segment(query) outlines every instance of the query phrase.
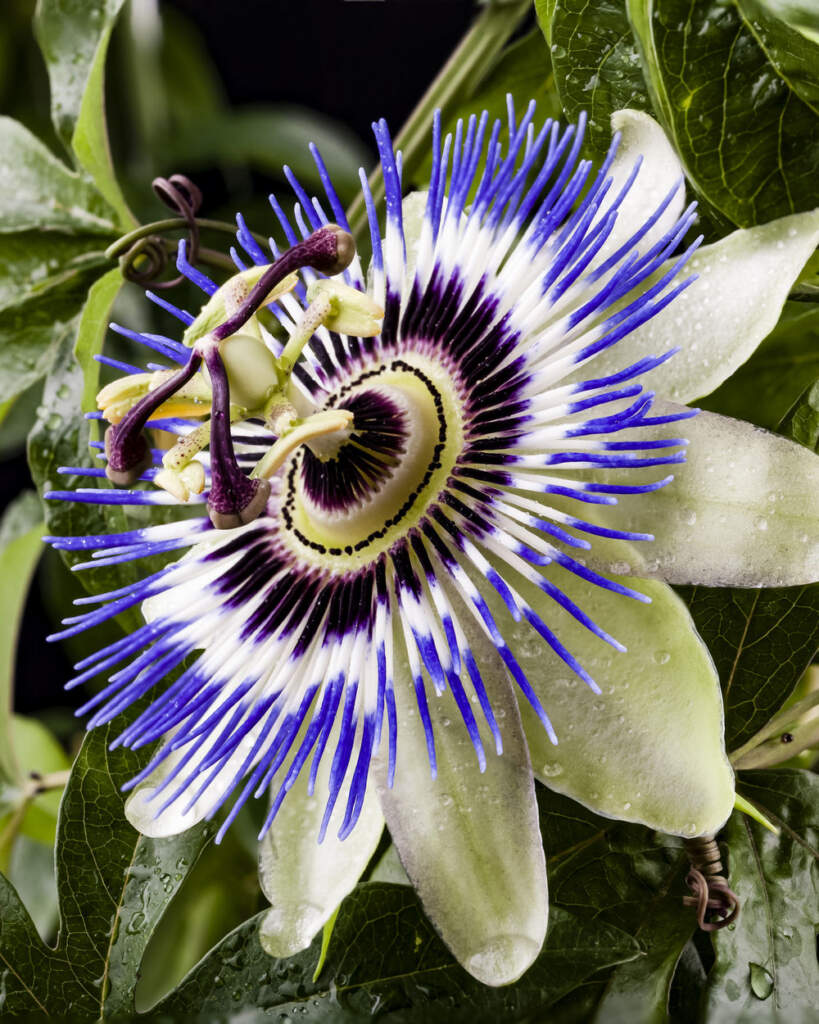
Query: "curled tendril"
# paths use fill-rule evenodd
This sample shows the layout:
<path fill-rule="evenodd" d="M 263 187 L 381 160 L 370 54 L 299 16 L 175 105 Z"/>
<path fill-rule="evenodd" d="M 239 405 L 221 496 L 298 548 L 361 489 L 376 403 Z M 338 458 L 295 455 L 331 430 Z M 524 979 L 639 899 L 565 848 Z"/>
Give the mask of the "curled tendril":
<path fill-rule="evenodd" d="M 721 930 L 736 920 L 740 910 L 739 899 L 730 888 L 724 875 L 719 848 L 713 835 L 686 840 L 684 844 L 690 860 L 691 868 L 685 879 L 691 895 L 683 897 L 683 905 L 697 908 L 697 920 L 700 929 L 707 932 Z"/>
<path fill-rule="evenodd" d="M 153 180 L 152 185 L 154 192 L 161 201 L 183 219 L 188 231 L 188 259 L 195 264 L 199 253 L 200 230 L 196 216 L 202 204 L 202 194 L 199 188 L 185 175 L 175 174 L 168 178 L 158 177 Z M 169 281 L 156 283 L 155 279 L 164 271 L 168 262 L 168 245 L 159 235 L 151 235 L 136 240 L 118 260 L 124 279 L 143 285 L 153 282 L 154 289 L 166 289 L 176 286 L 185 279 L 181 275 Z"/>

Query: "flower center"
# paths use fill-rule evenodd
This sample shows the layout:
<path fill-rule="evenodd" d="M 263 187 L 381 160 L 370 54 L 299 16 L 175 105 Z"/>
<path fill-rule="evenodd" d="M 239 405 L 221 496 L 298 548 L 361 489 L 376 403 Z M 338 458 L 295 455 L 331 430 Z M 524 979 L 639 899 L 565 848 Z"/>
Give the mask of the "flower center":
<path fill-rule="evenodd" d="M 415 356 L 392 360 L 364 373 L 332 395 L 324 407 L 349 410 L 354 416 L 350 434 L 331 457 L 324 457 L 307 447 L 299 448 L 285 468 L 281 509 L 285 529 L 305 554 L 334 556 L 350 563 L 351 568 L 385 549 L 419 520 L 448 477 L 463 442 L 460 405 L 448 375 L 432 361 Z"/>

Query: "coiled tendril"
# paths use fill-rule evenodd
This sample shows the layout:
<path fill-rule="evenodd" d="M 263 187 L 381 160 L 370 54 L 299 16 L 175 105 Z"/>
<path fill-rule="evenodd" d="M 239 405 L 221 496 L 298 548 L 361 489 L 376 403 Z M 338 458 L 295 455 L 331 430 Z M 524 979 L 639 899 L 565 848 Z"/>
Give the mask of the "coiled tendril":
<path fill-rule="evenodd" d="M 167 267 L 169 253 L 167 243 L 158 235 L 149 235 L 136 240 L 119 259 L 120 268 L 125 279 L 143 286 L 151 282 L 155 290 L 173 288 L 184 280 L 182 274 L 169 281 L 159 282 L 154 281 Z M 203 197 L 200 189 L 185 175 L 175 174 L 169 178 L 157 177 L 152 181 L 153 191 L 162 202 L 181 217 L 188 231 L 188 255 L 191 263 L 195 263 L 199 254 L 200 227 L 196 216 L 201 206 Z"/>
<path fill-rule="evenodd" d="M 690 860 L 690 869 L 685 881 L 692 895 L 683 897 L 683 905 L 697 908 L 697 920 L 700 929 L 707 932 L 721 930 L 736 920 L 740 909 L 739 899 L 730 888 L 724 875 L 719 848 L 714 836 L 703 836 L 685 840 L 684 844 Z"/>

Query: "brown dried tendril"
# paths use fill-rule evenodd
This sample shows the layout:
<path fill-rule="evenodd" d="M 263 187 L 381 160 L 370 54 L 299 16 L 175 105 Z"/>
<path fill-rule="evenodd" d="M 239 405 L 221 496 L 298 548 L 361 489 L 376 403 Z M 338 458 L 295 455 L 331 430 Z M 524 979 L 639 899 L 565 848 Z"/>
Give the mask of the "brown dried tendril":
<path fill-rule="evenodd" d="M 683 905 L 697 908 L 697 919 L 700 929 L 707 932 L 717 931 L 728 926 L 737 918 L 740 908 L 738 897 L 730 888 L 724 875 L 719 848 L 714 836 L 704 836 L 685 840 L 684 844 L 689 857 L 691 866 L 686 878 L 686 883 L 692 895 L 683 897 Z"/>

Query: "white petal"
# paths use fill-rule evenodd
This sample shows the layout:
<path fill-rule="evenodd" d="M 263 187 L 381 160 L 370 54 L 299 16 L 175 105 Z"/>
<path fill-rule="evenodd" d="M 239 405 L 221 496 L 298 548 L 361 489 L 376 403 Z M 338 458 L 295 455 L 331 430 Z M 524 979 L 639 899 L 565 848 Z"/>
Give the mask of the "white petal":
<path fill-rule="evenodd" d="M 685 195 L 682 166 L 672 146 L 660 125 L 649 114 L 631 109 L 616 110 L 611 116 L 612 133 L 620 131 L 622 138 L 610 171 L 613 181 L 608 196 L 614 199 L 625 184 L 632 172 L 638 158 L 643 158 L 636 178 L 620 208 L 613 231 L 594 261 L 599 264 L 623 245 L 656 210 L 675 185 L 679 184 L 679 189 L 655 225 L 648 231 L 639 244 L 640 250 L 645 252 L 676 223 L 685 205 Z"/>
<path fill-rule="evenodd" d="M 675 480 L 655 493 L 619 497 L 619 505 L 601 510 L 599 517 L 607 526 L 654 534 L 654 541 L 623 546 L 596 539 L 587 561 L 598 567 L 616 572 L 657 577 L 672 583 L 696 583 L 708 586 L 786 586 L 810 583 L 819 578 L 819 457 L 804 447 L 744 422 L 702 411 L 694 418 L 658 427 L 641 428 L 644 436 L 688 438 L 687 463 L 674 468 Z M 610 482 L 647 482 L 647 470 L 599 474 Z M 656 402 L 651 413 L 663 414 L 679 408 L 670 403 Z M 639 432 L 628 430 L 629 440 Z"/>
<path fill-rule="evenodd" d="M 373 782 L 368 785 L 359 819 L 350 835 L 342 841 L 337 836 L 346 808 L 345 794 L 337 801 L 324 841 L 319 845 L 317 838 L 327 800 L 330 768 L 338 732 L 335 728 L 320 766 L 313 797 L 308 795 L 309 761 L 285 798 L 272 825 L 260 844 L 259 867 L 261 887 L 271 906 L 260 927 L 260 943 L 271 956 L 288 957 L 305 948 L 356 884 L 376 849 L 384 827 L 384 822 Z M 281 769 L 271 787 L 271 791 L 277 791 L 287 771 Z"/>
<path fill-rule="evenodd" d="M 431 920 L 459 962 L 476 978 L 487 985 L 502 985 L 516 980 L 534 961 L 544 940 L 548 913 L 546 873 L 531 771 L 515 700 L 497 652 L 469 621 L 465 611 L 461 621 L 480 667 L 503 737 L 503 755 L 497 755 L 488 727 L 481 728 L 488 763 L 484 774 L 479 771 L 476 755 L 450 691 L 438 698 L 427 685 L 437 751 L 437 778 L 431 778 L 425 738 L 404 653 L 397 655 L 395 688 L 398 717 L 398 749 L 394 788 L 386 788 L 384 764 L 378 778 L 383 811 L 399 856 Z"/>
<path fill-rule="evenodd" d="M 559 740 L 552 746 L 538 718 L 521 698 L 522 716 L 535 772 L 542 782 L 604 815 L 643 824 L 667 833 L 694 836 L 718 829 L 731 813 L 734 800 L 733 776 L 724 747 L 722 701 L 717 674 L 709 653 L 695 630 L 685 605 L 668 586 L 651 580 L 628 584 L 652 598 L 647 605 L 589 584 L 568 573 L 554 571 L 549 578 L 628 650 L 617 652 L 600 641 L 528 583 L 520 587 L 524 595 L 594 679 L 602 693 L 596 694 L 574 675 L 525 622 L 512 623 L 496 599 L 491 603 L 510 645 L 550 717 Z"/>
<path fill-rule="evenodd" d="M 819 210 L 788 216 L 751 229 L 737 230 L 715 244 L 699 248 L 680 277 L 694 272 L 699 278 L 661 312 L 594 360 L 586 370 L 596 376 L 622 369 L 641 358 L 679 347 L 681 351 L 645 376 L 648 386 L 681 403 L 710 393 L 744 363 L 775 326 L 790 289 L 819 242 Z"/>

